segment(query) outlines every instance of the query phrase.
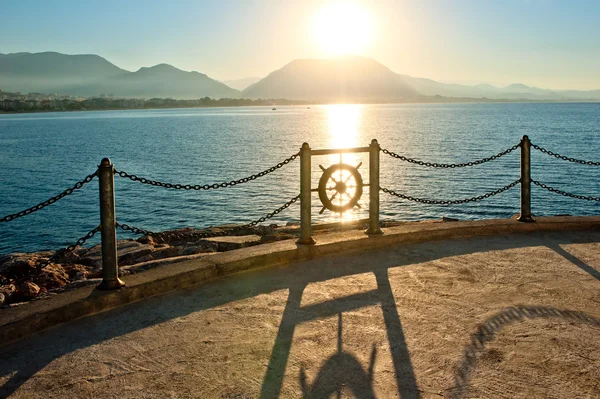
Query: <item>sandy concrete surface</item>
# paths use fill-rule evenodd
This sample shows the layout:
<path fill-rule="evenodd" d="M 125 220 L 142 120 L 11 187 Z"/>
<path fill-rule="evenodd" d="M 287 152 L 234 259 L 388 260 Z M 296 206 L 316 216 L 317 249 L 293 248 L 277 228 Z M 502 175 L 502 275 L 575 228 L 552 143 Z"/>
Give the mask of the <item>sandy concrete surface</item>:
<path fill-rule="evenodd" d="M 559 233 L 535 233 L 507 236 L 460 239 L 400 246 L 350 255 L 335 255 L 289 265 L 246 272 L 63 325 L 0 350 L 0 397 L 18 398 L 388 398 L 488 397 L 493 398 L 593 398 L 600 397 L 600 231 Z"/>

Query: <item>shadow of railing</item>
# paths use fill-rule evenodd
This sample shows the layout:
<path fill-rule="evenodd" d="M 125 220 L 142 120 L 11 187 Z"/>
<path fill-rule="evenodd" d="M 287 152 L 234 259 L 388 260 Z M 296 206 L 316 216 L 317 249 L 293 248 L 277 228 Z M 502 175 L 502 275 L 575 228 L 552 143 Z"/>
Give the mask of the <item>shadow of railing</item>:
<path fill-rule="evenodd" d="M 559 244 L 554 243 L 547 246 L 558 254 L 562 256 L 569 261 L 598 280 L 600 280 L 600 272 L 584 262 L 561 247 Z"/>
<path fill-rule="evenodd" d="M 410 254 L 401 255 L 393 251 L 378 251 L 361 253 L 361 262 L 340 262 L 340 255 L 321 258 L 303 262 L 302 267 L 276 267 L 251 271 L 210 282 L 186 291 L 190 300 L 182 301 L 179 293 L 154 298 L 66 324 L 0 349 L 0 377 L 6 381 L 0 388 L 0 398 L 8 398 L 28 380 L 54 360 L 73 352 L 121 336 L 200 311 L 263 294 L 285 289 L 290 290 L 261 390 L 262 398 L 279 396 L 296 325 L 302 322 L 335 315 L 350 310 L 374 304 L 381 304 L 390 347 L 398 392 L 401 397 L 419 397 L 414 371 L 406 344 L 402 325 L 388 279 L 388 269 L 454 256 L 487 251 L 500 250 L 552 243 L 571 243 L 564 233 L 547 233 L 538 235 L 523 235 L 524 239 L 520 241 L 489 238 L 479 240 L 469 239 L 461 240 L 460 245 L 441 246 L 435 242 L 412 244 Z M 370 291 L 323 303 L 300 307 L 303 292 L 308 284 L 352 275 L 374 273 L 378 287 Z M 600 233 L 585 236 L 589 242 L 600 242 Z M 347 368 L 352 368 L 352 362 L 339 359 Z M 339 262 L 337 267 L 327 267 L 333 261 Z M 467 363 L 465 367 L 467 376 L 471 366 Z"/>
<path fill-rule="evenodd" d="M 305 398 L 318 398 L 327 397 L 345 384 L 352 390 L 357 398 L 370 398 L 372 390 L 369 381 L 357 360 L 349 354 L 341 351 L 341 313 L 377 304 L 381 305 L 394 368 L 397 387 L 401 397 L 419 397 L 414 370 L 410 358 L 402 326 L 388 278 L 387 269 L 378 269 L 373 271 L 377 282 L 377 289 L 313 305 L 300 307 L 302 292 L 306 286 L 299 286 L 290 292 L 265 377 L 263 381 L 260 397 L 264 399 L 279 397 L 295 328 L 300 323 L 332 316 L 336 314 L 340 315 L 338 338 L 338 352 L 324 363 L 313 387 L 305 390 Z M 301 383 L 306 381 L 301 375 Z"/>
<path fill-rule="evenodd" d="M 464 397 L 468 394 L 470 377 L 478 362 L 478 358 L 485 350 L 486 344 L 493 340 L 498 332 L 509 325 L 527 320 L 532 320 L 540 318 L 556 318 L 583 323 L 597 327 L 600 327 L 600 319 L 583 312 L 540 306 L 515 306 L 504 309 L 488 319 L 478 327 L 477 331 L 471 336 L 471 344 L 465 348 L 462 359 L 456 370 L 454 378 L 455 382 L 454 386 L 450 391 L 450 398 L 459 398 Z"/>

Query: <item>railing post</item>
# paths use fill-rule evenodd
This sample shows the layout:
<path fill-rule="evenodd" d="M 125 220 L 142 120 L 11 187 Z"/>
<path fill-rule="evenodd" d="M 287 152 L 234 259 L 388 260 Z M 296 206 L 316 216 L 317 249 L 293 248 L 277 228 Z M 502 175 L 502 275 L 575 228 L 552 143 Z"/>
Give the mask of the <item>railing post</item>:
<path fill-rule="evenodd" d="M 520 170 L 521 174 L 521 179 L 520 183 L 521 191 L 521 212 L 518 220 L 522 222 L 535 222 L 535 221 L 531 213 L 531 184 L 530 161 L 530 151 L 531 143 L 527 135 L 524 135 L 521 141 L 521 161 L 520 159 L 521 166 Z"/>
<path fill-rule="evenodd" d="M 100 203 L 100 227 L 101 239 L 103 280 L 97 287 L 98 289 L 105 290 L 117 289 L 125 285 L 123 281 L 119 279 L 118 273 L 117 254 L 115 201 L 114 192 L 114 166 L 108 158 L 103 158 L 98 168 Z"/>
<path fill-rule="evenodd" d="M 297 241 L 297 244 L 304 245 L 311 245 L 316 243 L 311 236 L 311 150 L 308 143 L 304 142 L 300 151 L 300 180 L 301 222 L 300 237 Z"/>
<path fill-rule="evenodd" d="M 379 191 L 380 182 L 379 184 L 380 170 L 380 147 L 376 139 L 373 139 L 370 144 L 369 159 L 369 226 L 365 233 L 369 235 L 379 235 L 383 233 L 379 225 Z"/>

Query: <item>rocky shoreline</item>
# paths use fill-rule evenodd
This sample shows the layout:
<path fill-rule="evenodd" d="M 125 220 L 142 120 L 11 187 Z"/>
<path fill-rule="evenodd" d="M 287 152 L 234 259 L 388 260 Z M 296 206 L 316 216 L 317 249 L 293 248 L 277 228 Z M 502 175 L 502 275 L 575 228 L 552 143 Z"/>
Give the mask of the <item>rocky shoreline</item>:
<path fill-rule="evenodd" d="M 276 225 L 236 228 L 234 233 L 227 233 L 235 226 L 227 225 L 198 230 L 190 228 L 166 231 L 156 236 L 144 236 L 137 239 L 118 240 L 118 262 L 120 275 L 132 274 L 159 265 L 157 261 L 181 256 L 198 255 L 207 255 L 264 243 L 293 238 L 298 235 L 298 226 L 291 223 L 282 227 Z M 90 248 L 78 247 L 70 253 L 58 254 L 57 260 L 38 271 L 38 266 L 45 263 L 57 251 L 48 251 L 29 253 L 16 253 L 0 256 L 0 306 L 8 306 L 55 294 L 66 289 L 78 287 L 89 284 L 97 284 L 101 281 L 102 275 L 101 246 L 99 244 Z M 211 238 L 200 238 L 207 233 L 224 235 Z"/>
<path fill-rule="evenodd" d="M 137 239 L 118 240 L 118 256 L 119 274 L 122 276 L 140 272 L 168 263 L 171 258 L 193 255 L 199 257 L 265 243 L 296 238 L 299 236 L 299 224 L 289 223 L 283 227 L 273 224 L 266 226 L 243 227 L 232 225 L 226 225 L 200 229 L 186 228 L 162 232 L 156 236 L 143 236 Z M 22 303 L 54 295 L 62 291 L 91 284 L 98 284 L 102 278 L 101 248 L 99 244 L 90 248 L 77 247 L 71 252 L 58 254 L 57 260 L 38 271 L 39 265 L 44 264 L 57 251 L 48 251 L 29 253 L 16 253 L 0 256 L 0 307 L 15 306 Z M 338 224 L 324 225 L 314 229 L 313 235 L 340 229 Z M 363 229 L 367 228 L 365 220 L 346 225 L 343 229 Z M 408 222 L 385 222 L 383 226 L 393 226 Z M 433 222 L 447 222 L 456 220 L 444 218 Z M 207 233 L 218 237 L 205 238 Z"/>

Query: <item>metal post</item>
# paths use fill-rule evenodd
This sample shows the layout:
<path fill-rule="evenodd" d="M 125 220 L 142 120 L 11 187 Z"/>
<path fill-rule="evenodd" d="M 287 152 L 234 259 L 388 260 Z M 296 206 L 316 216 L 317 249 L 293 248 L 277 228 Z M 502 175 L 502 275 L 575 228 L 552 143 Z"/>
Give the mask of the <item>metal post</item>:
<path fill-rule="evenodd" d="M 524 135 L 521 141 L 521 180 L 520 184 L 521 190 L 521 213 L 518 220 L 522 222 L 535 222 L 535 221 L 531 214 L 531 186 L 530 163 L 530 151 L 531 143 L 527 135 Z"/>
<path fill-rule="evenodd" d="M 123 281 L 119 279 L 118 273 L 117 256 L 116 229 L 115 199 L 114 196 L 114 166 L 108 158 L 103 158 L 98 168 L 100 203 L 100 217 L 101 221 L 100 228 L 101 237 L 103 280 L 97 287 L 98 289 L 105 290 L 117 289 L 125 285 Z"/>
<path fill-rule="evenodd" d="M 300 237 L 297 241 L 297 244 L 304 245 L 311 245 L 315 243 L 311 236 L 311 150 L 308 143 L 304 142 L 300 151 L 300 190 L 301 212 L 301 224 Z"/>
<path fill-rule="evenodd" d="M 376 139 L 373 139 L 370 144 L 369 159 L 369 226 L 365 233 L 369 235 L 379 235 L 383 233 L 379 225 L 379 197 L 380 157 L 380 147 Z"/>

